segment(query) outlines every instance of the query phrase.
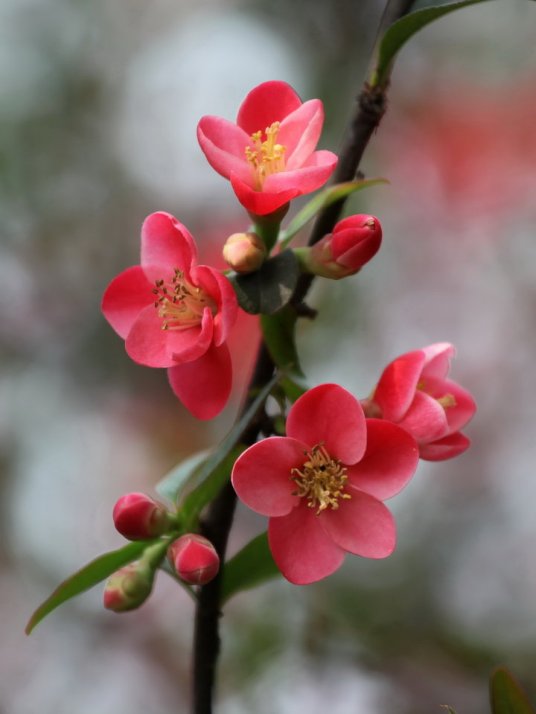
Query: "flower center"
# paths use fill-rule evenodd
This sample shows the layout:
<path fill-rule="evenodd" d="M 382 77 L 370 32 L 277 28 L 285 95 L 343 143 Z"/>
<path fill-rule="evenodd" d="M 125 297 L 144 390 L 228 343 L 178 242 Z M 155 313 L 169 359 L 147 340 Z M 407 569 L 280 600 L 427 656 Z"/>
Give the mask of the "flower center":
<path fill-rule="evenodd" d="M 263 131 L 258 131 L 251 135 L 253 147 L 247 146 L 245 149 L 246 158 L 253 168 L 255 187 L 256 190 L 262 190 L 265 179 L 272 174 L 280 172 L 285 169 L 285 156 L 286 147 L 280 144 L 276 143 L 280 126 L 280 122 L 274 122 Z M 263 133 L 265 137 L 263 142 Z"/>
<path fill-rule="evenodd" d="M 217 311 L 215 303 L 201 288 L 194 286 L 185 279 L 184 274 L 180 269 L 175 268 L 173 277 L 169 283 L 162 279 L 155 281 L 155 288 L 151 291 L 156 295 L 154 305 L 158 312 L 158 316 L 162 319 L 162 330 L 184 330 L 199 325 L 202 320 L 204 309 L 208 306 L 214 315 Z"/>
<path fill-rule="evenodd" d="M 307 458 L 301 469 L 295 468 L 291 469 L 291 479 L 297 484 L 297 490 L 291 494 L 306 498 L 308 502 L 308 507 L 316 509 L 316 516 L 328 508 L 335 510 L 339 508 L 339 499 L 347 500 L 351 498 L 351 494 L 343 493 L 347 479 L 346 467 L 341 465 L 339 460 L 332 459 L 325 448 L 320 444 L 313 447 L 310 452 L 304 452 Z"/>
<path fill-rule="evenodd" d="M 457 402 L 455 397 L 452 393 L 447 393 L 440 397 L 435 397 L 436 401 L 445 409 L 457 406 Z M 425 385 L 425 381 L 420 381 L 417 385 L 417 389 L 426 393 Z"/>

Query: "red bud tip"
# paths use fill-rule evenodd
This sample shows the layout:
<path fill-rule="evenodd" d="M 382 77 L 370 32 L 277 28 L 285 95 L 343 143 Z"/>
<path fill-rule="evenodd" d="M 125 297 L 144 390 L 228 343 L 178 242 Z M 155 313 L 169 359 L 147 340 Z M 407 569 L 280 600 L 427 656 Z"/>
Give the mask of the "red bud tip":
<path fill-rule="evenodd" d="M 178 576 L 186 582 L 196 585 L 203 585 L 209 582 L 217 575 L 219 568 L 219 557 L 214 547 L 210 541 L 202 536 L 195 534 L 185 534 L 172 543 L 168 551 L 168 556 L 173 564 Z"/>
<path fill-rule="evenodd" d="M 131 493 L 123 496 L 118 500 L 113 509 L 113 518 L 116 530 L 129 540 L 141 540 L 153 538 L 168 532 L 171 522 L 171 517 L 164 506 L 143 493 Z"/>

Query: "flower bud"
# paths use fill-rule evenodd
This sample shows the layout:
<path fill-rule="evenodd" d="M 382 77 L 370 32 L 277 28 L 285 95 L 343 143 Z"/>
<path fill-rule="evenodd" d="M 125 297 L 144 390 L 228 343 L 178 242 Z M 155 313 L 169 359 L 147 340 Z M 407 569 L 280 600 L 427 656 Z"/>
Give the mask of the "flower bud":
<path fill-rule="evenodd" d="M 138 561 L 129 564 L 114 573 L 106 582 L 103 599 L 104 607 L 109 610 L 116 612 L 122 612 L 136 609 L 147 599 L 151 592 L 154 578 L 154 570 L 145 561 Z"/>
<path fill-rule="evenodd" d="M 142 540 L 156 537 L 168 531 L 173 519 L 164 506 L 143 493 L 131 493 L 120 497 L 113 509 L 113 518 L 116 530 L 129 540 Z"/>
<path fill-rule="evenodd" d="M 209 582 L 217 575 L 219 568 L 219 557 L 212 543 L 201 535 L 189 533 L 182 536 L 171 544 L 168 551 L 168 557 L 172 562 L 179 577 L 186 582 L 196 585 L 203 585 Z"/>
<path fill-rule="evenodd" d="M 382 229 L 378 219 L 369 215 L 361 214 L 348 217 L 337 223 L 332 233 L 327 235 L 310 249 L 308 254 L 303 258 L 306 268 L 312 273 L 334 279 L 339 279 L 356 273 L 376 254 L 380 247 L 382 238 Z"/>
<path fill-rule="evenodd" d="M 261 266 L 265 259 L 266 255 L 266 248 L 260 237 L 254 233 L 235 233 L 228 238 L 223 247 L 223 257 L 227 264 L 238 273 L 247 273 L 255 271 Z"/>

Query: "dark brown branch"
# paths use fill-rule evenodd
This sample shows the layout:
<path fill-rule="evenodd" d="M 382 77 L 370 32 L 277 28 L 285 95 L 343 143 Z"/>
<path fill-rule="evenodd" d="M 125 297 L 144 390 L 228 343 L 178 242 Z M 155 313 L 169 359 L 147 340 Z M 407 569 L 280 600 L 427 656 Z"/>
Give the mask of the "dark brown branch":
<path fill-rule="evenodd" d="M 221 613 L 221 571 L 219 576 L 200 590 L 196 611 L 194 632 L 193 687 L 192 714 L 212 714 L 212 703 L 217 659 L 220 651 L 219 620 Z M 386 109 L 386 87 L 371 89 L 366 83 L 358 98 L 356 112 L 348 127 L 333 181 L 337 183 L 351 180 L 356 176 L 362 156 Z M 236 496 L 229 482 L 210 506 L 202 525 L 202 532 L 214 545 L 223 564 L 225 558 L 228 537 L 235 511 Z M 309 242 L 310 246 L 332 230 L 342 211 L 344 200 L 329 207 L 320 214 L 313 229 Z M 409 11 L 415 0 L 389 0 L 381 20 L 374 52 L 386 28 Z M 250 394 L 265 385 L 273 375 L 274 364 L 266 348 L 262 344 L 250 388 Z M 312 283 L 312 276 L 302 274 L 292 299 L 292 304 L 303 313 L 305 297 Z M 249 445 L 255 443 L 264 421 L 261 414 L 250 425 L 242 441 Z"/>

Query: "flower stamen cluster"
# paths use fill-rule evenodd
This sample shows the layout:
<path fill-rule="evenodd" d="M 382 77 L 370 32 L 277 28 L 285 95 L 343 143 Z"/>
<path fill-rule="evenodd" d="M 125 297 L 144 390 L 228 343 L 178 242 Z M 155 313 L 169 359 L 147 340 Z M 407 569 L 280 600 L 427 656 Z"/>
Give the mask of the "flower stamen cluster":
<path fill-rule="evenodd" d="M 286 148 L 283 144 L 276 143 L 278 134 L 280 127 L 280 122 L 276 121 L 264 130 L 265 140 L 262 140 L 263 131 L 259 130 L 251 135 L 251 140 L 253 143 L 253 148 L 248 145 L 245 149 L 246 158 L 253 168 L 255 189 L 261 191 L 265 181 L 268 176 L 285 170 L 285 156 Z"/>
<path fill-rule="evenodd" d="M 302 469 L 296 468 L 291 468 L 291 478 L 298 487 L 292 494 L 307 499 L 309 508 L 316 509 L 316 515 L 329 508 L 335 510 L 339 509 L 339 499 L 350 500 L 352 495 L 343 492 L 347 479 L 347 469 L 338 459 L 333 459 L 322 445 L 318 443 L 309 452 L 305 452 L 307 459 L 304 463 Z"/>
<path fill-rule="evenodd" d="M 152 291 L 156 297 L 154 305 L 158 310 L 158 316 L 163 320 L 161 330 L 185 330 L 201 324 L 205 308 L 209 308 L 214 316 L 217 312 L 216 305 L 200 287 L 194 286 L 184 278 L 184 273 L 179 268 L 175 268 L 173 277 L 170 284 L 161 279 L 155 281 L 155 287 Z"/>

